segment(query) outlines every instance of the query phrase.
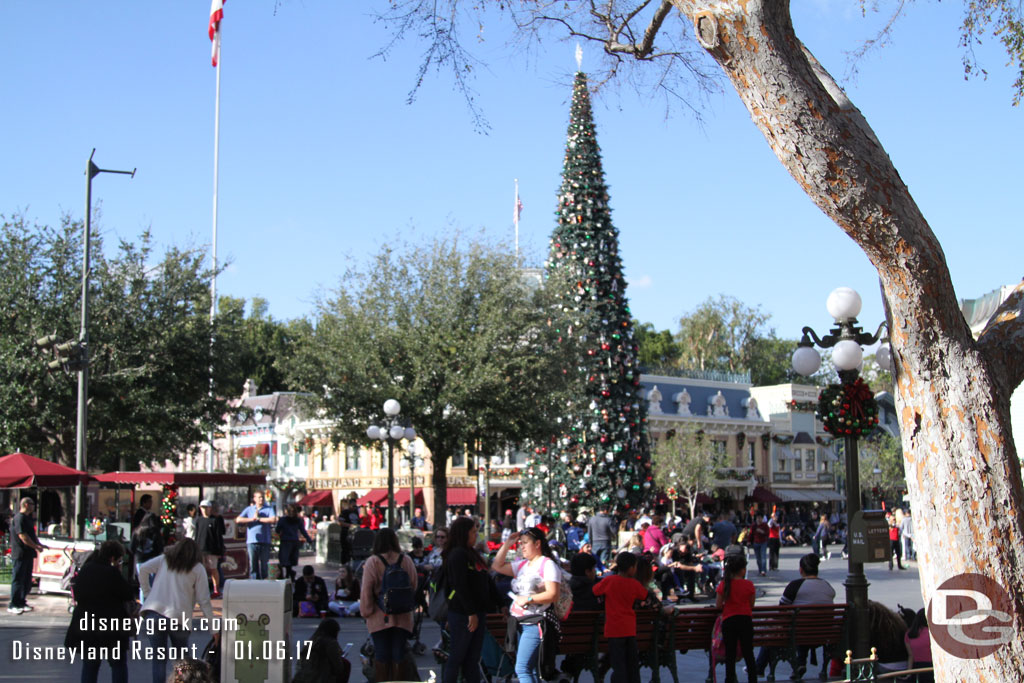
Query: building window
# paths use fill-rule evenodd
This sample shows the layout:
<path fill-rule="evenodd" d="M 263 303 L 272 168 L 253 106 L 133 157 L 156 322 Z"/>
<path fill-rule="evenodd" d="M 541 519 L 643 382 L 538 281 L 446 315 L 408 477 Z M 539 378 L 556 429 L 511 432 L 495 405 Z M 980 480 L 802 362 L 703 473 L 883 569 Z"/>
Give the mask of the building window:
<path fill-rule="evenodd" d="M 779 472 L 787 472 L 787 460 L 781 450 L 776 449 L 774 459 L 775 468 L 774 471 Z"/>
<path fill-rule="evenodd" d="M 465 452 L 461 447 L 452 455 L 452 467 L 457 468 L 466 467 L 466 456 Z"/>
<path fill-rule="evenodd" d="M 360 452 L 358 448 L 348 445 L 350 446 L 346 446 L 345 461 L 345 470 L 360 470 Z"/>
<path fill-rule="evenodd" d="M 794 471 L 798 472 L 802 471 L 803 457 L 802 453 L 802 449 L 793 449 L 793 452 L 796 457 L 794 459 Z"/>
<path fill-rule="evenodd" d="M 816 468 L 815 459 L 815 449 L 805 449 L 805 470 L 811 473 L 815 472 Z"/>
<path fill-rule="evenodd" d="M 712 446 L 714 450 L 717 455 L 725 455 L 727 451 L 727 443 L 723 440 L 712 440 Z"/>
<path fill-rule="evenodd" d="M 752 441 L 747 443 L 748 457 L 748 466 L 756 469 L 755 450 L 755 445 Z"/>

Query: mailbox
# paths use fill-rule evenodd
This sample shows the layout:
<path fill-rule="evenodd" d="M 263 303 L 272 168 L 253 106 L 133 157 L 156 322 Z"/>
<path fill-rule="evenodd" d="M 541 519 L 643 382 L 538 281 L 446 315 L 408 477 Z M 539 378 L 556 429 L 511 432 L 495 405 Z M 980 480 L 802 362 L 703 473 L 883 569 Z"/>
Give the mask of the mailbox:
<path fill-rule="evenodd" d="M 316 531 L 316 561 L 321 564 L 342 565 L 342 526 L 336 522 L 329 523 L 318 525 Z"/>
<path fill-rule="evenodd" d="M 881 510 L 856 511 L 849 523 L 849 554 L 852 561 L 862 563 L 887 562 L 891 553 L 891 546 L 885 512 Z"/>
<path fill-rule="evenodd" d="M 301 644 L 292 641 L 292 585 L 290 581 L 229 580 L 225 583 L 222 613 L 225 625 L 221 641 L 221 681 L 252 683 L 288 683 L 291 679 L 291 660 L 303 658 L 305 651 Z"/>

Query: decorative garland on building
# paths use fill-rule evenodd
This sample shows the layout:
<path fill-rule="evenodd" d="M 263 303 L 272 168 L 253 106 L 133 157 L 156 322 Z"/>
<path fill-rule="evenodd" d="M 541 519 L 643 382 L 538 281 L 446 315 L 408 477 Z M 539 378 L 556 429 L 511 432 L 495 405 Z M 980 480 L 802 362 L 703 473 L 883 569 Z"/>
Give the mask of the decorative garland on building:
<path fill-rule="evenodd" d="M 746 442 L 746 436 L 744 432 L 739 432 L 736 436 L 738 449 L 743 449 Z"/>
<path fill-rule="evenodd" d="M 851 384 L 831 384 L 823 390 L 819 397 L 818 416 L 823 422 L 825 431 L 834 436 L 865 436 L 871 433 L 878 422 L 878 407 L 870 389 L 863 379 L 859 378 Z"/>
<path fill-rule="evenodd" d="M 815 439 L 817 444 L 826 447 L 831 446 L 834 441 L 834 437 L 827 437 L 817 436 Z"/>
<path fill-rule="evenodd" d="M 772 435 L 771 440 L 778 444 L 783 445 L 787 445 L 791 444 L 794 440 L 795 436 L 792 435 L 788 436 L 776 435 Z"/>
<path fill-rule="evenodd" d="M 818 405 L 812 401 L 800 401 L 792 400 L 786 403 L 786 408 L 792 412 L 814 412 Z"/>
<path fill-rule="evenodd" d="M 761 435 L 762 448 L 765 452 L 769 449 L 772 437 L 771 432 L 767 432 Z"/>

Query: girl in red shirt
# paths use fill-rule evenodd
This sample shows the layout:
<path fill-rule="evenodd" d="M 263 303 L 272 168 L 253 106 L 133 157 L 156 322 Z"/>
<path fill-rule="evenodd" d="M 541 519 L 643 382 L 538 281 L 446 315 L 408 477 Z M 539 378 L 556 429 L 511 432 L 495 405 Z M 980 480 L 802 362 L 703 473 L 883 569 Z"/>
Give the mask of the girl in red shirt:
<path fill-rule="evenodd" d="M 750 682 L 756 681 L 756 672 L 753 642 L 752 608 L 756 597 L 754 584 L 746 578 L 746 556 L 729 555 L 725 558 L 723 580 L 716 589 L 717 594 L 716 607 L 722 610 L 722 633 L 726 654 L 726 683 L 736 683 L 736 647 L 739 642 L 745 661 Z"/>

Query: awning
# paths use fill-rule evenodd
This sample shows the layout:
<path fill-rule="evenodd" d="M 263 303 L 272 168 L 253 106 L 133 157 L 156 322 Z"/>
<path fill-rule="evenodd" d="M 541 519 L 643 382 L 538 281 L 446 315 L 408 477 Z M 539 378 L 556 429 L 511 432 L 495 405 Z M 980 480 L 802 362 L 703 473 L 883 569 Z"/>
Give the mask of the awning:
<path fill-rule="evenodd" d="M 103 484 L 128 485 L 151 484 L 166 486 L 266 486 L 266 475 L 260 474 L 245 474 L 213 472 L 111 472 L 95 475 L 94 479 Z"/>
<path fill-rule="evenodd" d="M 788 446 L 784 445 L 778 445 L 779 457 L 783 459 L 799 459 L 799 456 L 795 455 Z"/>
<path fill-rule="evenodd" d="M 396 506 L 408 505 L 409 501 L 409 488 L 403 488 L 395 491 L 395 502 Z M 423 506 L 424 502 L 422 489 L 417 489 L 415 495 L 415 505 Z"/>
<path fill-rule="evenodd" d="M 820 452 L 822 460 L 826 462 L 838 462 L 839 458 L 833 449 L 829 448 L 823 448 Z"/>
<path fill-rule="evenodd" d="M 377 488 L 369 490 L 369 492 L 359 497 L 356 501 L 358 505 L 379 504 L 382 500 L 386 501 L 388 493 L 387 488 Z"/>
<path fill-rule="evenodd" d="M 778 496 L 768 489 L 761 486 L 756 486 L 749 497 L 755 501 L 760 503 L 773 504 L 783 502 L 783 499 Z"/>
<path fill-rule="evenodd" d="M 90 475 L 81 471 L 23 453 L 15 453 L 0 458 L 0 488 L 26 488 L 35 486 L 46 487 L 69 487 L 88 480 Z"/>
<path fill-rule="evenodd" d="M 332 490 L 311 491 L 298 501 L 298 505 L 306 507 L 334 507 Z"/>
<path fill-rule="evenodd" d="M 447 506 L 476 505 L 478 497 L 477 489 L 470 487 L 447 488 Z"/>
<path fill-rule="evenodd" d="M 841 501 L 845 498 L 834 490 L 826 489 L 807 489 L 785 488 L 776 488 L 772 491 L 785 502 L 810 502 Z"/>

